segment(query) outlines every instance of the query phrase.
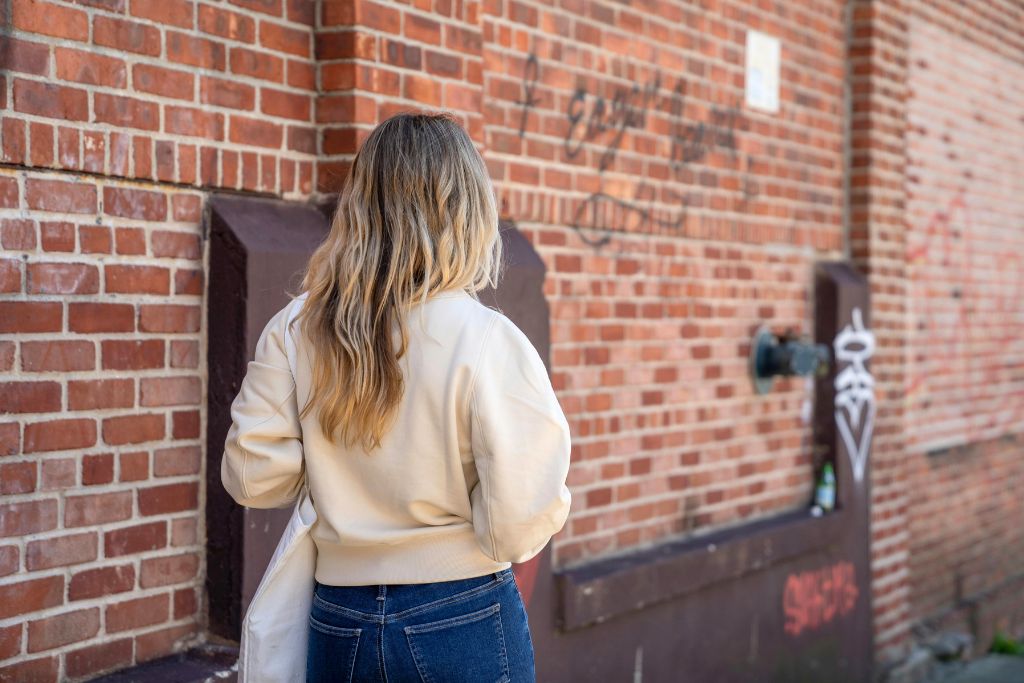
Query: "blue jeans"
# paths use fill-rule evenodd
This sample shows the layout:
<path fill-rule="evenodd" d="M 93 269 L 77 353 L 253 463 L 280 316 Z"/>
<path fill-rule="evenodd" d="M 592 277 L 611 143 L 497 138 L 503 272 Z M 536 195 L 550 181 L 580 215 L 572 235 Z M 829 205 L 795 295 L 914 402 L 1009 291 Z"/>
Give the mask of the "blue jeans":
<path fill-rule="evenodd" d="M 494 573 L 466 579 L 419 584 L 392 584 L 353 586 L 333 586 L 316 583 L 310 618 L 306 683 L 386 682 L 391 683 L 535 683 L 534 651 L 525 609 L 511 568 Z"/>

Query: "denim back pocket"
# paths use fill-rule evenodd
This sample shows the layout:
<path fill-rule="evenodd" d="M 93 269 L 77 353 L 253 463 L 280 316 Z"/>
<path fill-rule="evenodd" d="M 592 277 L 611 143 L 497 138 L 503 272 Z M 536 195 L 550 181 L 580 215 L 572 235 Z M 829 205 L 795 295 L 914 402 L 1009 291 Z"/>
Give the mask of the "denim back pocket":
<path fill-rule="evenodd" d="M 312 683 L 319 683 L 323 681 L 350 683 L 352 680 L 362 628 L 343 628 L 324 623 L 310 615 L 309 622 L 310 627 L 307 662 L 307 682 Z"/>
<path fill-rule="evenodd" d="M 501 603 L 495 603 L 487 607 L 471 612 L 428 623 L 406 626 L 404 630 L 415 664 L 424 683 L 506 683 L 510 681 L 508 661 L 500 614 Z"/>

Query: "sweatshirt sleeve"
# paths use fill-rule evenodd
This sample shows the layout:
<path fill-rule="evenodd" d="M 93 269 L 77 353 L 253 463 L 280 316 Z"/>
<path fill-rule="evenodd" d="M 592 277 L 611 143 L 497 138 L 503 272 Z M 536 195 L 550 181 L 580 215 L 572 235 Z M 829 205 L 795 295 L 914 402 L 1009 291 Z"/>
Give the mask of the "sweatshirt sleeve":
<path fill-rule="evenodd" d="M 479 546 L 486 555 L 498 562 L 523 562 L 538 554 L 554 534 L 561 530 L 569 514 L 571 495 L 566 483 L 570 460 L 570 431 L 542 360 L 530 341 L 506 316 L 496 312 L 484 337 L 483 348 L 476 369 L 470 397 L 472 449 L 479 480 L 470 492 L 474 530 Z"/>
<path fill-rule="evenodd" d="M 284 324 L 290 307 L 286 307 L 269 321 L 258 340 L 253 360 L 248 362 L 246 374 L 230 409 L 232 420 L 226 439 L 221 464 L 221 483 L 235 501 L 244 506 L 255 508 L 283 508 L 298 499 L 304 475 L 302 435 L 299 419 L 295 386 L 284 346 Z"/>

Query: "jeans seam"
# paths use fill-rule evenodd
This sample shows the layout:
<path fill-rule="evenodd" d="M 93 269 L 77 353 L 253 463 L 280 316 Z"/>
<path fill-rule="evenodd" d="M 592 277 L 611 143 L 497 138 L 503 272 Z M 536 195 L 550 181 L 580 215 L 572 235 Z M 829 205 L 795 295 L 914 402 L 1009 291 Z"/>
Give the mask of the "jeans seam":
<path fill-rule="evenodd" d="M 503 577 L 492 580 L 487 583 L 467 590 L 445 598 L 441 598 L 437 600 L 389 615 L 384 616 L 386 621 L 393 621 L 401 619 L 432 609 L 460 602 L 476 596 L 505 583 L 507 579 Z"/>

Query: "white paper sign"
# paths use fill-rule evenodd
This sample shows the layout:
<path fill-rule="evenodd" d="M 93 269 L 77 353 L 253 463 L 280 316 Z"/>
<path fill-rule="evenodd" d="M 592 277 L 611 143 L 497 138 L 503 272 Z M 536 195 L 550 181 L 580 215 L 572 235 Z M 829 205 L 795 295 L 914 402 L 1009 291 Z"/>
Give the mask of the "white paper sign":
<path fill-rule="evenodd" d="M 754 30 L 748 30 L 746 45 L 746 102 L 747 106 L 777 113 L 779 107 L 780 42 L 777 38 Z"/>

